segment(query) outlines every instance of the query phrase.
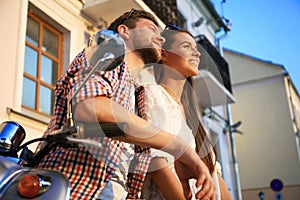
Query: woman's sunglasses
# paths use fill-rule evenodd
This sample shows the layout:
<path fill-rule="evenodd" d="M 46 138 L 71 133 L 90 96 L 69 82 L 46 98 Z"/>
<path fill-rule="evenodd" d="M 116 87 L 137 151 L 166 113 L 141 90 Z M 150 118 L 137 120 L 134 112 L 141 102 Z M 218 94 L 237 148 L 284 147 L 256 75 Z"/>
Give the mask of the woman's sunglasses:
<path fill-rule="evenodd" d="M 161 33 L 161 36 L 163 36 L 167 34 L 168 32 L 168 31 L 172 30 L 175 31 L 180 30 L 182 29 L 178 26 L 170 24 L 167 24 L 164 29 Z"/>
<path fill-rule="evenodd" d="M 164 31 L 169 29 L 174 30 L 178 30 L 182 29 L 178 26 L 170 24 L 167 24 L 164 30 Z"/>

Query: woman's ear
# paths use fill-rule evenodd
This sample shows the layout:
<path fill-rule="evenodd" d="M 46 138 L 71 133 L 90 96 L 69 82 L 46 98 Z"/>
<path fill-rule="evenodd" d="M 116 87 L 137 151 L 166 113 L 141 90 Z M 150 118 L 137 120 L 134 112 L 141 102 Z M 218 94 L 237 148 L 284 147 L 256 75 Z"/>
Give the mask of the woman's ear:
<path fill-rule="evenodd" d="M 163 61 L 167 61 L 168 57 L 168 55 L 167 51 L 162 49 L 161 52 L 161 60 Z"/>
<path fill-rule="evenodd" d="M 125 25 L 122 24 L 118 26 L 117 31 L 118 29 L 118 34 L 124 39 L 129 39 L 130 34 L 128 30 L 130 29 Z"/>

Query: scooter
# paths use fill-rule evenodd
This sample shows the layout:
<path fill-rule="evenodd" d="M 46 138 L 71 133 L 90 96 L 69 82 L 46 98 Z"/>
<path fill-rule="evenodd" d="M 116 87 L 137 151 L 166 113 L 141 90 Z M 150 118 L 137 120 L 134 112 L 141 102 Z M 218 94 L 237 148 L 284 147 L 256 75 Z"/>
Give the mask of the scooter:
<path fill-rule="evenodd" d="M 70 197 L 70 191 L 69 182 L 65 176 L 59 172 L 53 170 L 39 169 L 35 168 L 41 160 L 51 148 L 57 145 L 73 145 L 74 147 L 82 145 L 92 145 L 99 148 L 102 145 L 91 139 L 83 139 L 94 137 L 112 137 L 117 133 L 122 135 L 126 129 L 126 124 L 105 123 L 87 124 L 80 122 L 74 122 L 72 115 L 72 98 L 77 94 L 76 92 L 68 103 L 68 121 L 67 125 L 47 136 L 31 140 L 23 144 L 22 143 L 26 135 L 24 128 L 19 123 L 12 121 L 5 121 L 0 124 L 0 199 L 6 200 L 10 199 L 19 200 L 31 199 L 44 200 L 68 200 Z M 82 84 L 78 89 L 77 92 L 82 88 L 88 79 L 92 76 L 95 71 L 102 70 L 111 70 L 118 66 L 123 61 L 125 54 L 125 44 L 123 40 L 117 33 L 107 30 L 103 30 L 92 36 L 88 43 L 87 48 L 91 52 L 88 61 L 93 68 L 81 71 L 80 73 L 87 73 L 86 77 Z M 43 146 L 35 153 L 29 150 L 27 146 L 36 142 L 43 142 Z"/>
<path fill-rule="evenodd" d="M 69 181 L 65 177 L 64 175 L 56 171 L 41 169 L 36 169 L 29 166 L 29 159 L 32 159 L 33 153 L 25 146 L 19 146 L 25 138 L 26 134 L 24 128 L 19 123 L 12 121 L 7 121 L 0 124 L 0 199 L 6 200 L 10 199 L 21 200 L 29 199 L 50 200 L 56 199 L 63 200 L 68 200 L 70 195 Z M 18 152 L 22 148 L 23 150 L 19 157 Z"/>
<path fill-rule="evenodd" d="M 10 199 L 21 200 L 29 199 L 48 200 L 52 199 L 63 200 L 68 200 L 70 196 L 70 189 L 68 180 L 59 172 L 51 170 L 41 169 L 34 168 L 48 152 L 53 147 L 58 145 L 62 146 L 69 145 L 92 145 L 101 149 L 101 145 L 95 141 L 90 139 L 83 139 L 83 137 L 111 137 L 115 135 L 115 133 L 124 134 L 127 124 L 123 123 L 101 123 L 93 124 L 77 123 L 73 126 L 69 128 L 57 131 L 53 134 L 48 136 L 34 139 L 20 145 L 24 139 L 26 135 L 24 128 L 19 123 L 12 121 L 8 121 L 0 123 L 0 199 L 6 200 Z M 46 144 L 35 154 L 28 149 L 27 145 L 42 141 Z M 19 156 L 18 154 L 22 150 Z"/>

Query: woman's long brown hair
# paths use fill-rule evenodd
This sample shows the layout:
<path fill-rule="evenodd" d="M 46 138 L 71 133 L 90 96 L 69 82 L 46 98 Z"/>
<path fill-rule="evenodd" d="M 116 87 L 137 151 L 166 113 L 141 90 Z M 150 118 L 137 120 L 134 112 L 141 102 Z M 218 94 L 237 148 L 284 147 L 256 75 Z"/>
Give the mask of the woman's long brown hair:
<path fill-rule="evenodd" d="M 207 166 L 211 174 L 215 171 L 215 162 L 213 158 L 213 152 L 217 157 L 217 153 L 213 145 L 207 137 L 207 132 L 204 127 L 201 121 L 200 112 L 197 101 L 196 100 L 196 96 L 194 90 L 194 81 L 192 77 L 188 77 L 183 88 L 183 90 L 181 98 L 181 102 L 183 106 L 186 117 L 187 124 L 192 131 L 195 138 L 196 146 L 196 151 L 199 155 L 206 154 L 201 158 Z M 171 46 L 175 39 L 174 36 L 175 34 L 180 32 L 182 33 L 186 33 L 193 37 L 188 31 L 180 29 L 181 30 L 165 30 L 162 35 L 166 40 L 165 44 L 163 45 L 163 49 L 167 51 L 170 50 Z M 162 67 L 160 63 L 154 66 L 154 75 L 157 83 L 160 83 L 161 77 L 163 74 L 161 71 Z"/>
<path fill-rule="evenodd" d="M 215 162 L 213 158 L 212 151 L 216 154 L 215 147 L 214 149 L 213 144 L 210 143 L 210 141 L 207 137 L 207 132 L 204 127 L 200 119 L 200 113 L 199 109 L 197 105 L 196 97 L 194 91 L 194 82 L 192 77 L 188 77 L 183 89 L 183 92 L 181 98 L 182 105 L 183 105 L 186 117 L 186 121 L 189 127 L 191 128 L 195 138 L 196 146 L 196 151 L 199 155 L 204 153 L 206 155 L 205 156 L 201 158 L 210 170 L 210 173 L 214 173 L 213 172 L 215 168 Z"/>

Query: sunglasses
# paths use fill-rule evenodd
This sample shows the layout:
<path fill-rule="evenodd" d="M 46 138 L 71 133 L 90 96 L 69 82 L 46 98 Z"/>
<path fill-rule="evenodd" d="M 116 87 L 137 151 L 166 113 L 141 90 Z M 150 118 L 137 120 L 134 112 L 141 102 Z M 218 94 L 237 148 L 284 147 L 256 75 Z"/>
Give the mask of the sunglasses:
<path fill-rule="evenodd" d="M 131 18 L 129 17 L 137 10 L 133 8 L 132 8 L 121 21 L 119 24 L 119 25 L 124 24 L 125 21 L 129 19 L 127 18 Z"/>
<path fill-rule="evenodd" d="M 168 32 L 168 31 L 172 30 L 175 31 L 180 30 L 182 29 L 178 26 L 170 24 L 167 24 L 164 29 L 161 33 L 161 36 L 163 36 L 167 34 Z"/>
<path fill-rule="evenodd" d="M 170 24 L 167 24 L 165 27 L 164 32 L 166 30 L 170 30 L 168 29 L 173 30 L 178 30 L 182 29 L 178 26 Z"/>

